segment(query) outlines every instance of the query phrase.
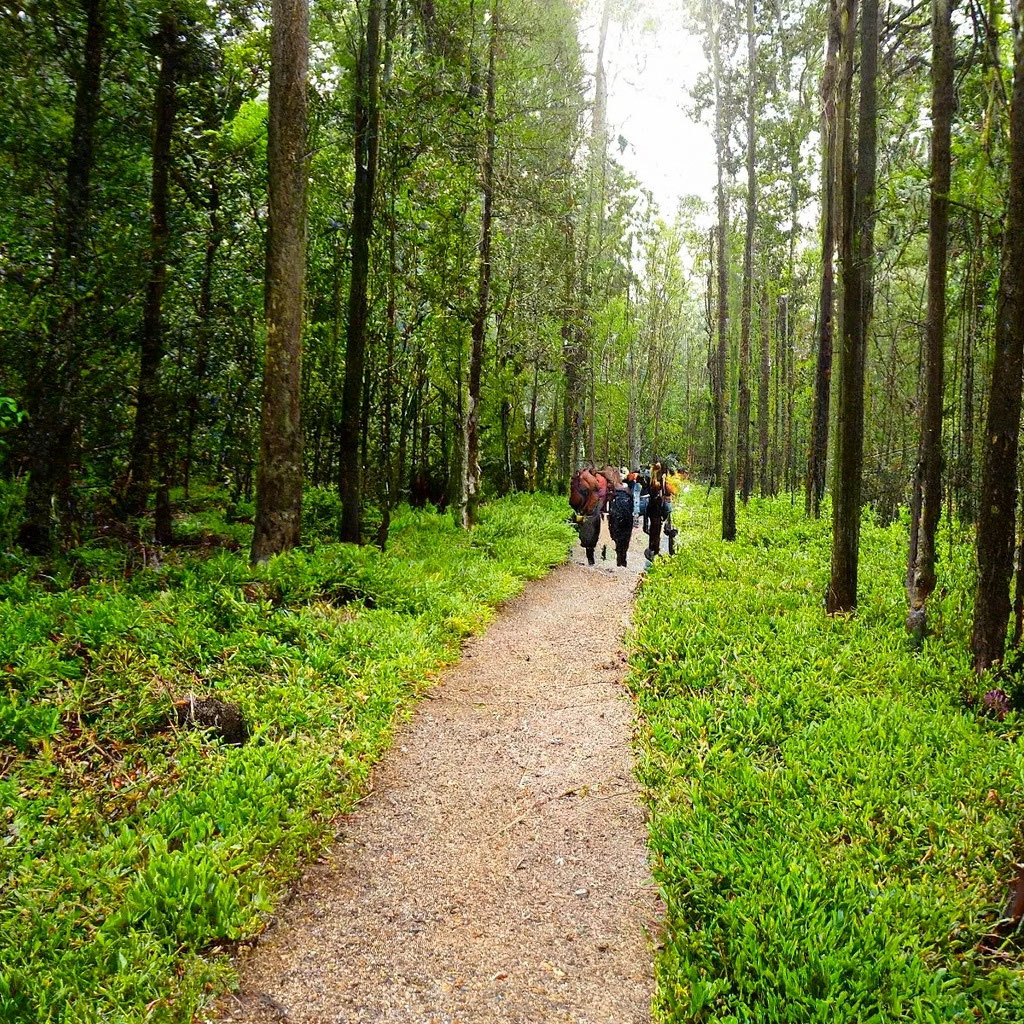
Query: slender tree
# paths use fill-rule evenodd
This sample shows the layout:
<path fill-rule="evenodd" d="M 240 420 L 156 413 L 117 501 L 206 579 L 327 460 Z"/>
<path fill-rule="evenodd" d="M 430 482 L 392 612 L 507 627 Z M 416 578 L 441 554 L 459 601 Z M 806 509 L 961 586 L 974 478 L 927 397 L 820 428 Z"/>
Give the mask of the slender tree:
<path fill-rule="evenodd" d="M 361 543 L 362 470 L 360 444 L 364 419 L 363 401 L 368 312 L 368 286 L 370 243 L 373 231 L 374 204 L 379 144 L 380 115 L 378 89 L 380 31 L 384 0 L 369 0 L 364 31 L 360 40 L 356 63 L 356 80 L 353 94 L 355 178 L 351 232 L 351 259 L 345 367 L 339 440 L 339 488 L 342 504 L 340 540 Z"/>
<path fill-rule="evenodd" d="M 159 64 L 154 100 L 148 271 L 140 347 L 140 362 L 136 402 L 136 413 L 129 465 L 122 505 L 123 513 L 138 516 L 145 512 L 152 483 L 154 442 L 158 427 L 161 400 L 160 365 L 164 352 L 163 308 L 167 274 L 169 191 L 172 163 L 171 149 L 175 120 L 178 83 L 178 69 L 182 54 L 181 29 L 173 14 L 164 12 L 153 40 L 153 48 L 158 56 Z"/>
<path fill-rule="evenodd" d="M 596 461 L 596 391 L 598 355 L 592 328 L 595 268 L 601 257 L 605 226 L 607 147 L 607 84 L 605 53 L 612 10 L 612 0 L 604 0 L 600 25 L 594 76 L 594 98 L 588 152 L 588 188 L 580 279 L 580 314 L 575 325 L 580 337 L 578 345 L 580 354 L 588 363 L 585 457 L 590 461 Z"/>
<path fill-rule="evenodd" d="M 65 542 L 72 541 L 74 513 L 72 491 L 72 469 L 78 447 L 81 367 L 87 288 L 87 251 L 89 240 L 96 129 L 101 107 L 101 80 L 106 33 L 104 0 L 83 0 L 81 8 L 85 23 L 80 64 L 76 72 L 73 122 L 65 172 L 63 207 L 54 258 L 55 316 L 48 326 L 48 337 L 40 342 L 40 355 L 34 370 L 29 403 L 31 443 L 24 518 L 17 541 L 29 554 L 48 554 L 54 543 L 52 521 L 55 505 Z"/>
<path fill-rule="evenodd" d="M 759 462 L 759 485 L 761 497 L 767 497 L 770 493 L 770 460 L 769 456 L 770 420 L 769 410 L 770 388 L 770 343 L 771 339 L 768 286 L 766 280 L 762 287 L 760 327 L 760 356 L 758 400 Z"/>
<path fill-rule="evenodd" d="M 839 57 L 842 35 L 840 0 L 830 0 L 826 57 L 821 86 L 822 192 L 822 265 L 820 282 L 818 340 L 806 487 L 806 508 L 809 515 L 818 518 L 826 481 L 833 347 L 834 281 L 834 260 L 837 204 L 836 191 L 838 164 L 837 90 L 839 86 Z"/>
<path fill-rule="evenodd" d="M 1010 606 L 1010 581 L 1013 569 L 1014 525 L 1018 472 L 1018 452 L 1024 360 L 1024 0 L 1014 0 L 1012 6 L 1014 46 L 1014 75 L 1010 114 L 1010 165 L 994 345 L 991 386 L 986 424 L 983 466 L 977 532 L 978 573 L 972 639 L 972 648 L 976 670 L 983 671 L 1003 659 Z"/>
<path fill-rule="evenodd" d="M 577 312 L 574 307 L 576 276 L 576 247 L 574 226 L 571 215 L 568 211 L 563 218 L 564 258 L 563 303 L 561 322 L 562 363 L 564 379 L 562 429 L 562 457 L 561 474 L 564 485 L 568 485 L 571 475 L 579 468 L 584 427 L 583 368 L 583 334 L 575 328 Z"/>
<path fill-rule="evenodd" d="M 876 151 L 877 63 L 879 37 L 877 0 L 863 0 L 860 23 L 860 93 L 858 117 L 856 179 L 849 174 L 849 161 L 844 159 L 844 222 L 842 263 L 843 277 L 843 315 L 838 404 L 837 442 L 833 491 L 834 499 L 832 569 L 826 604 L 829 614 L 850 611 L 856 607 L 864 436 L 864 388 L 867 333 L 871 312 Z M 848 157 L 852 152 L 852 142 L 847 131 L 843 150 Z M 856 0 L 847 0 L 851 23 Z M 852 41 L 852 30 L 846 37 Z"/>
<path fill-rule="evenodd" d="M 747 135 L 746 154 L 747 188 L 746 220 L 741 309 L 741 332 L 738 389 L 737 469 L 740 495 L 745 504 L 753 488 L 753 477 L 750 444 L 750 407 L 751 403 L 750 378 L 751 353 L 750 349 L 753 285 L 754 238 L 757 212 L 757 186 L 755 156 L 756 54 L 756 42 L 753 0 L 746 0 L 746 23 L 748 54 L 746 111 L 746 129 Z"/>
<path fill-rule="evenodd" d="M 931 181 L 928 264 L 928 300 L 925 331 L 924 374 L 924 400 L 922 404 L 920 449 L 916 474 L 919 497 L 914 502 L 908 565 L 908 630 L 922 637 L 927 627 L 927 601 L 936 584 L 936 534 L 942 503 L 942 444 L 944 345 L 945 326 L 949 192 L 951 177 L 951 126 L 954 96 L 954 51 L 951 17 L 951 0 L 932 0 L 932 108 Z"/>
<path fill-rule="evenodd" d="M 479 270 L 476 307 L 472 326 L 468 400 L 465 419 L 462 491 L 460 507 L 463 528 L 470 528 L 475 522 L 480 490 L 479 441 L 479 413 L 484 340 L 489 307 L 492 269 L 491 256 L 496 118 L 496 63 L 499 13 L 496 0 L 490 6 L 484 145 L 481 173 L 482 208 Z"/>
<path fill-rule="evenodd" d="M 710 51 L 714 102 L 714 126 L 717 178 L 716 192 L 717 214 L 717 311 L 716 315 L 717 345 L 715 364 L 715 381 L 718 392 L 715 410 L 717 427 L 716 435 L 720 442 L 716 456 L 715 477 L 722 489 L 722 537 L 728 541 L 735 538 L 735 461 L 729 438 L 730 413 L 728 408 L 731 395 L 728 349 L 728 286 L 727 243 L 728 213 L 724 177 L 727 152 L 728 129 L 723 89 L 721 54 L 721 10 L 716 17 L 712 2 L 705 2 L 704 8 L 708 46 Z"/>
<path fill-rule="evenodd" d="M 272 11 L 268 143 L 269 227 L 267 242 L 265 286 L 266 341 L 256 511 L 251 557 L 255 563 L 295 546 L 300 538 L 303 479 L 301 413 L 301 349 L 306 248 L 307 94 L 309 39 L 308 0 L 273 0 Z"/>

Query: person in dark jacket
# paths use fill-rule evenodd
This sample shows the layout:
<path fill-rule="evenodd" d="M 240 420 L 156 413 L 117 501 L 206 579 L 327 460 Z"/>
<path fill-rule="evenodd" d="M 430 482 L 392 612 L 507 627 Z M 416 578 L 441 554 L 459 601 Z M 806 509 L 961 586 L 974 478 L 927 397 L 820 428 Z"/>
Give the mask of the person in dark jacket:
<path fill-rule="evenodd" d="M 609 532 L 615 545 L 618 567 L 625 567 L 627 563 L 627 553 L 632 534 L 633 524 L 633 501 L 629 490 L 622 479 L 620 471 L 608 465 L 602 472 L 608 481 L 609 486 L 608 507 L 608 520 Z"/>
<path fill-rule="evenodd" d="M 602 512 L 600 505 L 591 513 L 584 515 L 578 523 L 577 527 L 580 543 L 586 553 L 588 564 L 595 565 L 595 550 L 600 534 Z"/>
<path fill-rule="evenodd" d="M 649 544 L 644 556 L 652 563 L 654 559 L 660 553 L 662 528 L 666 513 L 662 484 L 652 479 L 647 508 L 647 513 Z"/>

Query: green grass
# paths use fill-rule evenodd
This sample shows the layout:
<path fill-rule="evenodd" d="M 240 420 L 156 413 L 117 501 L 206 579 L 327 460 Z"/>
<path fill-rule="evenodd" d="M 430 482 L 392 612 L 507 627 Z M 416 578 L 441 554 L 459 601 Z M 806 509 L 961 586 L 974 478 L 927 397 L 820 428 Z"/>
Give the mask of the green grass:
<path fill-rule="evenodd" d="M 173 554 L 159 567 L 141 565 L 130 549 L 94 543 L 53 567 L 7 559 L 0 606 L 0 1022 L 187 1021 L 205 998 L 231 981 L 223 949 L 258 932 L 302 865 L 331 839 L 333 821 L 357 800 L 393 729 L 470 635 L 484 628 L 495 606 L 565 559 L 572 536 L 558 498 L 518 496 L 488 505 L 472 536 L 455 529 L 449 516 L 403 510 L 394 518 L 388 554 L 336 544 L 313 545 L 254 569 L 247 565 L 245 510 L 198 509 L 177 525 L 180 536 L 232 536 L 244 553 L 215 549 L 205 557 Z M 172 701 L 193 692 L 240 703 L 255 731 L 248 744 L 236 748 L 162 725 Z M 329 525 L 336 511 L 322 495 L 307 504 L 313 517 Z"/>
<path fill-rule="evenodd" d="M 656 875 L 667 905 L 666 931 L 657 964 L 656 1020 L 867 1024 L 871 1022 L 1024 1021 L 1024 975 L 1017 945 L 998 957 L 984 957 L 976 947 L 1000 916 L 1013 863 L 1024 855 L 1024 747 L 1017 713 L 1000 723 L 968 710 L 963 697 L 986 688 L 971 675 L 967 653 L 972 569 L 970 543 L 942 541 L 941 585 L 930 607 L 935 634 L 915 653 L 903 628 L 906 524 L 880 528 L 864 517 L 859 608 L 856 616 L 830 619 L 822 611 L 831 542 L 828 522 L 809 522 L 787 501 L 753 502 L 739 513 L 737 542 L 719 541 L 718 497 L 693 491 L 675 514 L 681 529 L 679 554 L 651 571 L 639 598 L 631 644 L 631 683 L 641 721 L 638 768 L 651 805 L 650 839 Z"/>

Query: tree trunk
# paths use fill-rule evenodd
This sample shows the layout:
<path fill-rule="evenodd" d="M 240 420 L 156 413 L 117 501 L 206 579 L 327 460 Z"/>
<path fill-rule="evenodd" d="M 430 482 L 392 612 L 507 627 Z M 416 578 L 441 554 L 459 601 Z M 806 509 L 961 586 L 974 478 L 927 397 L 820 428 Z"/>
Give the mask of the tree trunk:
<path fill-rule="evenodd" d="M 842 36 L 840 0 L 830 0 L 830 11 L 826 60 L 821 83 L 822 115 L 821 119 L 822 157 L 822 263 L 819 304 L 819 326 L 807 475 L 806 512 L 818 519 L 826 482 L 833 344 L 835 222 L 836 218 L 836 183 L 838 168 L 838 129 L 836 119 L 836 93 L 839 86 L 839 54 Z"/>
<path fill-rule="evenodd" d="M 596 460 L 596 422 L 597 416 L 596 393 L 596 385 L 598 369 L 596 352 L 592 332 L 588 332 L 590 341 L 589 368 L 587 386 L 587 403 L 588 409 L 586 419 L 587 438 L 586 449 L 587 460 L 593 464 Z M 589 309 L 589 300 L 586 305 Z"/>
<path fill-rule="evenodd" d="M 759 486 L 761 497 L 767 497 L 770 493 L 769 431 L 770 348 L 770 306 L 767 282 L 762 285 L 760 355 L 760 367 L 758 397 L 759 471 L 760 479 Z"/>
<path fill-rule="evenodd" d="M 971 261 L 971 306 L 964 346 L 964 375 L 962 409 L 962 460 L 963 470 L 961 486 L 960 518 L 966 522 L 973 522 L 977 505 L 974 500 L 975 396 L 975 348 L 978 306 L 977 299 L 980 243 L 976 248 Z M 979 224 L 976 237 L 981 237 Z"/>
<path fill-rule="evenodd" d="M 722 539 L 730 540 L 735 537 L 735 465 L 728 436 L 729 412 L 727 407 L 731 391 L 728 372 L 728 322 L 727 209 L 724 181 L 724 165 L 726 157 L 728 130 L 725 120 L 718 26 L 714 24 L 711 2 L 705 2 L 705 13 L 712 57 L 713 84 L 715 99 L 715 131 L 717 178 L 717 237 L 718 259 L 717 316 L 717 346 L 716 373 L 720 397 L 717 409 L 718 424 L 716 434 L 721 441 L 716 476 L 722 488 Z M 726 478 L 724 463 L 727 459 L 730 467 Z"/>
<path fill-rule="evenodd" d="M 76 81 L 73 123 L 65 174 L 65 195 L 60 243 L 55 247 L 54 292 L 58 308 L 36 365 L 29 404 L 31 446 L 24 518 L 16 542 L 30 554 L 45 555 L 53 550 L 52 518 L 55 505 L 64 540 L 69 543 L 73 530 L 72 476 L 77 447 L 82 318 L 86 280 L 86 252 L 89 236 L 91 194 L 90 181 L 94 165 L 94 143 L 100 108 L 101 78 L 105 37 L 103 0 L 83 0 L 82 9 L 85 19 L 82 58 Z"/>
<path fill-rule="evenodd" d="M 490 297 L 493 188 L 496 124 L 496 70 L 498 19 L 498 4 L 493 0 L 490 11 L 485 121 L 485 141 L 481 173 L 482 205 L 480 256 L 477 299 L 471 334 L 468 401 L 465 418 L 463 471 L 460 516 L 463 528 L 471 528 L 476 521 L 480 495 L 479 432 L 479 412 L 484 342 Z"/>
<path fill-rule="evenodd" d="M 380 408 L 381 424 L 380 477 L 378 490 L 381 518 L 378 528 L 377 545 L 382 552 L 386 550 L 390 527 L 392 506 L 397 497 L 394 492 L 401 474 L 401 460 L 394 469 L 391 456 L 395 395 L 395 339 L 397 327 L 397 309 L 395 279 L 398 272 L 396 254 L 396 221 L 395 200 L 397 193 L 397 176 L 392 165 L 391 180 L 391 201 L 388 213 L 388 270 L 387 293 L 387 321 L 385 329 L 385 362 L 382 386 L 383 392 Z"/>
<path fill-rule="evenodd" d="M 722 464 L 722 440 L 721 435 L 722 415 L 722 389 L 718 369 L 716 337 L 715 274 L 715 242 L 718 225 L 709 228 L 707 277 L 705 311 L 708 339 L 707 364 L 711 407 L 713 434 L 712 470 L 711 475 L 713 485 L 720 484 Z"/>
<path fill-rule="evenodd" d="M 529 462 L 528 479 L 528 488 L 531 493 L 536 491 L 538 487 L 537 417 L 538 407 L 539 373 L 539 359 L 535 359 L 533 367 L 533 377 L 531 389 L 530 411 L 528 429 L 528 458 Z"/>
<path fill-rule="evenodd" d="M 354 154 L 355 176 L 351 233 L 351 258 L 345 367 L 339 435 L 339 489 L 342 505 L 340 540 L 356 544 L 361 542 L 362 464 L 360 444 L 364 412 L 362 403 L 367 339 L 369 255 L 373 226 L 373 213 L 379 139 L 378 67 L 383 0 L 369 0 L 365 31 L 357 53 L 354 97 Z"/>
<path fill-rule="evenodd" d="M 978 571 L 972 641 L 975 668 L 980 672 L 1003 659 L 1010 606 L 1009 588 L 1013 560 L 1018 441 L 1021 412 L 1022 370 L 1024 366 L 1024 153 L 1024 0 L 1013 0 L 1014 57 L 1014 78 L 1010 117 L 1010 165 L 990 393 L 986 427 L 977 534 Z"/>
<path fill-rule="evenodd" d="M 585 384 L 585 409 L 582 422 L 584 433 L 582 438 L 586 460 L 592 463 L 596 460 L 596 386 L 598 363 L 594 335 L 591 303 L 593 292 L 593 268 L 600 260 L 604 234 L 607 149 L 607 82 L 605 64 L 605 53 L 613 0 L 604 0 L 600 25 L 594 76 L 595 89 L 590 137 L 588 145 L 588 177 L 585 225 L 580 272 L 580 308 L 576 323 L 578 338 L 576 343 L 581 361 L 586 360 L 588 375 Z M 598 242 L 596 254 L 592 249 L 595 212 Z"/>
<path fill-rule="evenodd" d="M 575 242 L 573 224 L 570 216 L 566 214 L 564 231 L 567 250 L 565 264 L 564 300 L 561 334 L 565 389 L 563 393 L 562 436 L 562 461 L 561 468 L 562 486 L 567 487 L 571 476 L 579 468 L 583 433 L 583 409 L 584 405 L 580 335 L 576 329 L 573 304 L 575 279 Z"/>
<path fill-rule="evenodd" d="M 180 57 L 179 27 L 173 17 L 164 14 L 155 41 L 155 47 L 160 59 L 154 102 L 154 122 L 150 214 L 149 270 L 143 316 L 135 420 L 128 472 L 122 504 L 122 513 L 131 516 L 142 516 L 145 512 L 152 483 L 154 446 L 162 411 L 160 365 L 163 355 L 163 300 L 166 287 L 168 238 L 168 205 L 172 139 L 176 112 L 177 74 Z"/>
<path fill-rule="evenodd" d="M 793 442 L 794 420 L 795 354 L 792 337 L 793 333 L 790 296 L 782 296 L 781 305 L 783 324 L 783 372 L 785 404 L 784 481 L 785 490 L 792 498 L 794 489 L 794 446 Z M 792 272 L 788 277 L 792 281 Z"/>
<path fill-rule="evenodd" d="M 848 130 L 844 132 L 844 220 L 842 246 L 843 306 L 834 497 L 832 567 L 826 605 L 829 614 L 851 611 L 856 607 L 864 430 L 864 386 L 867 331 L 871 313 L 876 143 L 878 24 L 878 0 L 863 0 L 860 33 L 860 65 L 861 75 L 858 126 L 858 154 L 855 184 L 851 176 L 852 144 Z M 851 23 L 857 0 L 848 0 Z M 852 27 L 846 37 L 852 45 Z"/>
<path fill-rule="evenodd" d="M 741 307 L 741 335 L 739 369 L 738 402 L 737 464 L 740 495 L 744 503 L 748 501 L 753 485 L 753 477 L 750 444 L 750 341 L 752 312 L 754 237 L 757 211 L 757 192 L 755 158 L 756 47 L 753 0 L 746 0 L 746 22 L 748 49 L 747 113 L 747 151 L 746 155 L 747 187 L 746 226 L 743 271 L 743 287 Z"/>
<path fill-rule="evenodd" d="M 949 195 L 951 175 L 951 126 L 954 97 L 954 58 L 950 0 L 932 0 L 932 153 L 928 270 L 928 299 L 925 339 L 924 399 L 922 407 L 920 451 L 917 470 L 921 488 L 916 559 L 911 561 L 912 570 L 907 628 L 920 637 L 927 631 L 927 600 L 935 587 L 935 539 L 942 503 L 942 439 L 944 346 Z"/>
<path fill-rule="evenodd" d="M 267 237 L 265 298 L 266 342 L 260 438 L 260 459 L 251 560 L 259 563 L 296 545 L 300 539 L 303 472 L 301 413 L 301 354 L 306 256 L 307 94 L 309 38 L 308 0 L 273 0 L 272 11 L 268 151 L 269 229 Z"/>
<path fill-rule="evenodd" d="M 185 496 L 189 496 L 191 482 L 194 442 L 203 382 L 207 371 L 212 330 L 212 313 L 213 309 L 212 290 L 214 264 L 217 251 L 223 239 L 219 216 L 220 202 L 218 185 L 212 182 L 208 202 L 210 229 L 205 248 L 203 271 L 200 284 L 199 316 L 196 359 L 193 367 L 186 421 L 185 448 L 183 468 L 183 481 Z"/>

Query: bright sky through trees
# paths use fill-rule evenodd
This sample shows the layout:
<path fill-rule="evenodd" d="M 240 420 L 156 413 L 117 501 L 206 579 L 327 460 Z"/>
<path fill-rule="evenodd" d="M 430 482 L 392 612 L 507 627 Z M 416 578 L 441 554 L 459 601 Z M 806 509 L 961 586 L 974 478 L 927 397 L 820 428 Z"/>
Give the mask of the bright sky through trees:
<path fill-rule="evenodd" d="M 680 0 L 638 0 L 628 5 L 625 17 L 612 23 L 607 46 L 606 59 L 609 86 L 608 121 L 613 153 L 652 193 L 664 217 L 671 218 L 681 196 L 695 194 L 710 203 L 715 179 L 713 141 L 708 123 L 696 123 L 689 117 L 690 90 L 706 63 L 699 38 L 687 30 Z M 588 71 L 592 74 L 602 0 L 590 0 L 582 28 Z M 616 142 L 619 135 L 627 142 L 621 154 Z"/>

